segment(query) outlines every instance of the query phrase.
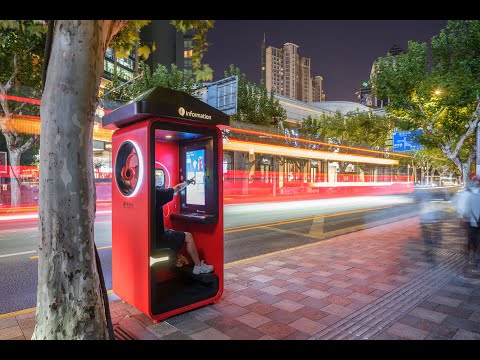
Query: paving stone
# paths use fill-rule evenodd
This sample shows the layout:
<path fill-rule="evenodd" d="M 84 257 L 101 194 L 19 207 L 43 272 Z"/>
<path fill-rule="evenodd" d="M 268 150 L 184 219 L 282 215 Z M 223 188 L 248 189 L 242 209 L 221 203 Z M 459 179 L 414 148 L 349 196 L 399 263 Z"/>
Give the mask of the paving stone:
<path fill-rule="evenodd" d="M 263 315 L 267 314 L 278 309 L 278 308 L 274 306 L 269 304 L 265 304 L 257 302 L 250 305 L 246 306 L 246 310 L 247 309 L 258 314 Z"/>
<path fill-rule="evenodd" d="M 432 301 L 431 302 L 445 305 L 449 306 L 456 307 L 461 303 L 461 300 L 455 299 L 437 295 L 433 295 L 428 298 L 428 301 Z"/>
<path fill-rule="evenodd" d="M 445 318 L 443 322 L 444 324 L 448 324 L 458 328 L 477 333 L 480 333 L 480 323 L 475 321 L 473 321 L 466 319 L 458 318 L 450 315 Z"/>
<path fill-rule="evenodd" d="M 249 312 L 248 310 L 243 307 L 240 306 L 235 304 L 231 304 L 229 305 L 216 310 L 225 316 L 237 317 Z"/>
<path fill-rule="evenodd" d="M 9 339 L 10 340 L 27 340 L 23 335 L 21 336 Z M 29 338 L 28 340 L 30 340 Z"/>
<path fill-rule="evenodd" d="M 164 321 L 158 323 L 147 327 L 146 329 L 159 338 L 163 338 L 168 335 L 169 335 L 178 331 L 178 329 L 174 326 Z"/>
<path fill-rule="evenodd" d="M 258 328 L 258 330 L 275 339 L 283 339 L 291 334 L 297 330 L 285 324 L 284 324 L 274 321 L 272 321 Z"/>
<path fill-rule="evenodd" d="M 330 295 L 331 294 L 325 291 L 314 289 L 310 289 L 306 291 L 302 293 L 302 294 L 318 299 L 322 299 Z"/>
<path fill-rule="evenodd" d="M 473 312 L 473 310 L 469 310 L 445 305 L 438 305 L 435 309 L 436 312 L 438 312 L 454 316 L 460 318 L 468 319 Z"/>
<path fill-rule="evenodd" d="M 319 322 L 327 326 L 330 326 L 338 322 L 344 318 L 336 315 L 330 314 L 318 320 L 318 322 Z"/>
<path fill-rule="evenodd" d="M 258 301 L 257 300 L 247 296 L 241 295 L 236 295 L 238 296 L 233 296 L 229 298 L 229 301 L 234 304 L 244 307 L 254 303 Z"/>
<path fill-rule="evenodd" d="M 305 333 L 301 331 L 297 330 L 298 331 L 295 331 L 289 335 L 283 338 L 283 340 L 304 340 L 308 339 L 311 335 Z"/>
<path fill-rule="evenodd" d="M 288 290 L 283 288 L 282 288 L 272 285 L 261 289 L 261 291 L 263 291 L 269 294 L 274 295 L 278 295 Z"/>
<path fill-rule="evenodd" d="M 18 337 L 23 336 L 23 333 L 21 329 L 18 325 L 10 327 L 0 329 L 0 340 L 5 340 L 12 339 Z"/>
<path fill-rule="evenodd" d="M 421 303 L 417 305 L 419 307 L 430 310 L 434 310 L 439 304 L 439 303 L 428 301 L 422 301 Z"/>
<path fill-rule="evenodd" d="M 193 318 L 180 322 L 175 324 L 174 326 L 185 334 L 190 336 L 191 335 L 206 329 L 210 327 L 210 326 L 203 322 L 197 319 Z"/>
<path fill-rule="evenodd" d="M 442 336 L 446 338 L 452 338 L 455 334 L 457 331 L 459 329 L 449 324 L 439 323 L 423 319 L 421 319 L 414 327 L 428 332 L 437 334 Z"/>
<path fill-rule="evenodd" d="M 271 319 L 267 317 L 254 312 L 250 312 L 235 318 L 239 321 L 253 328 L 256 328 L 269 322 Z"/>
<path fill-rule="evenodd" d="M 372 340 L 408 340 L 397 335 L 390 333 L 386 331 L 384 331 L 380 333 L 372 338 Z"/>
<path fill-rule="evenodd" d="M 135 338 L 139 340 L 154 340 L 158 339 L 156 336 L 146 329 L 144 325 L 138 320 L 137 320 L 132 317 L 128 318 L 124 318 L 118 325 L 129 333 Z"/>
<path fill-rule="evenodd" d="M 205 324 L 218 330 L 224 333 L 228 330 L 239 326 L 243 324 L 235 318 L 228 316 L 221 316 L 208 320 L 205 321 Z"/>
<path fill-rule="evenodd" d="M 304 333 L 311 335 L 313 335 L 317 333 L 326 328 L 327 328 L 327 326 L 318 322 L 303 317 L 290 323 L 288 325 Z"/>
<path fill-rule="evenodd" d="M 334 304 L 330 304 L 322 308 L 322 310 L 331 314 L 336 315 L 340 317 L 345 317 L 349 315 L 355 311 L 348 308 Z"/>
<path fill-rule="evenodd" d="M 447 314 L 445 314 L 426 309 L 418 307 L 416 307 L 409 312 L 409 314 L 419 317 L 423 319 L 430 320 L 439 323 L 443 321 L 447 316 Z"/>
<path fill-rule="evenodd" d="M 228 336 L 233 340 L 255 340 L 260 339 L 263 335 L 264 337 L 265 333 L 257 329 L 256 329 L 244 324 L 239 325 L 239 326 L 226 330 L 225 333 Z"/>
<path fill-rule="evenodd" d="M 231 339 L 231 337 L 213 328 L 209 328 L 196 333 L 191 335 L 191 338 L 195 340 L 227 340 Z"/>
<path fill-rule="evenodd" d="M 344 297 L 337 295 L 331 295 L 323 299 L 326 301 L 328 301 L 334 304 L 342 306 L 346 306 L 352 303 L 354 300 Z"/>
<path fill-rule="evenodd" d="M 6 328 L 14 327 L 15 326 L 19 325 L 16 318 L 16 317 L 11 316 L 13 317 L 3 318 L 5 319 L 0 319 L 0 330 Z"/>
<path fill-rule="evenodd" d="M 272 305 L 274 306 L 287 311 L 292 312 L 293 312 L 305 306 L 305 305 L 295 302 L 288 300 L 282 300 Z"/>
<path fill-rule="evenodd" d="M 408 314 L 403 316 L 397 320 L 399 323 L 415 327 L 418 322 L 422 320 L 421 318 Z"/>
<path fill-rule="evenodd" d="M 474 311 L 470 316 L 468 319 L 472 321 L 475 321 L 480 322 L 480 312 L 478 312 Z"/>
<path fill-rule="evenodd" d="M 469 331 L 463 329 L 459 329 L 455 335 L 453 336 L 453 340 L 480 340 L 480 334 Z"/>
<path fill-rule="evenodd" d="M 189 336 L 180 331 L 176 331 L 176 332 L 170 334 L 162 338 L 162 340 L 175 340 L 173 341 L 180 340 L 191 340 L 193 339 Z"/>
<path fill-rule="evenodd" d="M 399 323 L 395 323 L 385 331 L 389 332 L 388 333 L 396 335 L 406 339 L 415 340 L 422 340 L 426 338 L 429 334 L 429 333 L 430 332 L 419 329 L 403 324 Z"/>
<path fill-rule="evenodd" d="M 31 340 L 33 335 L 33 333 L 35 330 L 34 326 L 33 328 L 24 329 L 22 330 L 23 334 L 23 336 L 25 339 L 26 340 Z"/>

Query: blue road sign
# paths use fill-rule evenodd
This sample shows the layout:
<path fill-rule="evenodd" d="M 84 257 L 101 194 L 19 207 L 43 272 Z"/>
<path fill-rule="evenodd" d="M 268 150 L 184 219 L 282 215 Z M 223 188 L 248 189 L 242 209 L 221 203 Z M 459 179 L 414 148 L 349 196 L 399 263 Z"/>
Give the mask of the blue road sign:
<path fill-rule="evenodd" d="M 424 147 L 418 143 L 418 139 L 417 136 L 421 134 L 423 130 L 418 130 L 416 131 L 402 131 L 394 132 L 393 136 L 393 140 L 392 144 L 394 152 L 415 151 L 423 150 Z"/>

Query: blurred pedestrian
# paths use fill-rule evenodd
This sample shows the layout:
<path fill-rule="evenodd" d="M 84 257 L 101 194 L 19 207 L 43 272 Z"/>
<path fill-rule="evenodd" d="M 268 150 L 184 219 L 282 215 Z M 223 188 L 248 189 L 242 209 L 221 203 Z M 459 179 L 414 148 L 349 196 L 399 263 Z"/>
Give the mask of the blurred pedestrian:
<path fill-rule="evenodd" d="M 435 262 L 433 247 L 441 241 L 441 233 L 439 225 L 442 217 L 440 209 L 438 207 L 438 203 L 433 201 L 433 193 L 429 190 L 419 195 L 418 199 L 421 203 L 420 222 L 425 248 L 425 255 L 428 262 Z"/>
<path fill-rule="evenodd" d="M 470 258 L 469 263 L 473 265 L 478 270 L 480 263 L 480 257 L 478 253 L 478 249 L 480 240 L 480 179 L 475 179 L 469 183 L 469 186 L 458 194 L 454 202 L 455 208 L 460 217 L 464 220 L 467 228 L 468 239 L 467 248 Z"/>

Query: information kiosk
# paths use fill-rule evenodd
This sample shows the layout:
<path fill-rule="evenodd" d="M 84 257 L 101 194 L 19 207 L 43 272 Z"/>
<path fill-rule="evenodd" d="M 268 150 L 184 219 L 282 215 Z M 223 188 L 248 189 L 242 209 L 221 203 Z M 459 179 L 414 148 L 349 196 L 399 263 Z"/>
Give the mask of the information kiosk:
<path fill-rule="evenodd" d="M 103 117 L 103 126 L 108 129 L 116 129 L 112 136 L 113 168 L 114 174 L 112 182 L 112 280 L 114 293 L 156 321 L 212 303 L 221 296 L 223 289 L 223 269 L 224 265 L 223 240 L 222 132 L 217 125 L 229 125 L 229 116 L 194 97 L 179 91 L 156 87 L 147 92 L 120 108 Z M 194 275 L 192 271 L 193 264 L 182 265 L 173 251 L 162 246 L 159 240 L 163 228 L 192 233 L 200 258 L 214 266 L 214 273 Z M 169 188 L 188 179 L 189 185 L 164 206 L 156 203 L 155 188 Z M 183 248 L 181 254 L 188 256 Z"/>

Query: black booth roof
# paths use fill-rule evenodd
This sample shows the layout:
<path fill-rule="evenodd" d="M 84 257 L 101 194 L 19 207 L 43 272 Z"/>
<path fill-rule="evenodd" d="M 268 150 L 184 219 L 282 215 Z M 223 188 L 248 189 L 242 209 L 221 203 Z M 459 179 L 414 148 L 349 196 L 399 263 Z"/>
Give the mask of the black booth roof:
<path fill-rule="evenodd" d="M 166 117 L 213 125 L 229 125 L 230 117 L 221 111 L 186 93 L 158 86 L 147 91 L 123 106 L 116 109 L 103 117 L 102 124 L 104 128 L 115 130 L 152 117 Z"/>

